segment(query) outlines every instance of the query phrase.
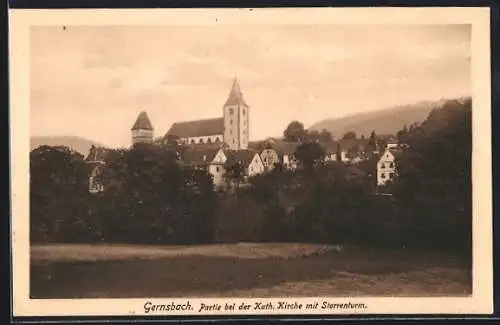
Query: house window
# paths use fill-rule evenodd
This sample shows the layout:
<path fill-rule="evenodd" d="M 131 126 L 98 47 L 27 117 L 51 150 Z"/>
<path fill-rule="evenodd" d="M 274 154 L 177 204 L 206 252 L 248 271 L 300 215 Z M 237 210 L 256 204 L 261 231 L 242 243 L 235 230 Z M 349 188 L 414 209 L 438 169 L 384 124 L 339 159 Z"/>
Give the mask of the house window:
<path fill-rule="evenodd" d="M 381 167 L 383 169 L 385 169 L 385 163 L 383 163 Z"/>
<path fill-rule="evenodd" d="M 381 175 L 382 180 L 383 179 L 385 179 L 385 175 L 383 172 Z"/>
<path fill-rule="evenodd" d="M 217 173 L 218 172 L 220 172 L 220 168 L 218 165 L 216 168 Z"/>
<path fill-rule="evenodd" d="M 394 178 L 394 173 L 390 173 L 389 177 L 392 179 Z"/>
<path fill-rule="evenodd" d="M 390 164 L 390 168 L 393 168 L 394 167 L 394 163 L 392 161 Z"/>

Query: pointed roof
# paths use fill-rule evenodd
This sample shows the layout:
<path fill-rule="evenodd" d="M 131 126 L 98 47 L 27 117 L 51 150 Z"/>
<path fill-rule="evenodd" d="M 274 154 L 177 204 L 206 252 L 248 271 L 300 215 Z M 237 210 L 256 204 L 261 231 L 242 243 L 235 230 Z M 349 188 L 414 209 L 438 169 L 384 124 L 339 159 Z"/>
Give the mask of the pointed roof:
<path fill-rule="evenodd" d="M 137 118 L 131 130 L 153 130 L 152 124 L 151 123 L 145 111 L 142 111 Z"/>
<path fill-rule="evenodd" d="M 224 106 L 231 105 L 237 105 L 244 106 L 248 107 L 243 97 L 243 95 L 237 78 L 235 77 L 228 97 L 224 105 Z"/>

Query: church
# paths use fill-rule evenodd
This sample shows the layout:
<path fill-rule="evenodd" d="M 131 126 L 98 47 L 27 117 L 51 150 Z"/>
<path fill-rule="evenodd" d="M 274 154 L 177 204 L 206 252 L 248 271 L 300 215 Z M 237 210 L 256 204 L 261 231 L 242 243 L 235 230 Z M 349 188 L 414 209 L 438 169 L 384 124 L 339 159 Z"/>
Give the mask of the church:
<path fill-rule="evenodd" d="M 165 139 L 172 138 L 176 139 L 179 143 L 192 145 L 203 144 L 218 144 L 232 150 L 244 150 L 248 149 L 249 135 L 249 107 L 245 101 L 237 78 L 234 78 L 228 97 L 222 108 L 222 117 L 207 119 L 177 122 L 172 124 L 165 136 Z M 132 128 L 132 143 L 149 142 L 153 142 L 153 128 L 151 123 L 145 112 L 141 112 L 138 117 Z"/>

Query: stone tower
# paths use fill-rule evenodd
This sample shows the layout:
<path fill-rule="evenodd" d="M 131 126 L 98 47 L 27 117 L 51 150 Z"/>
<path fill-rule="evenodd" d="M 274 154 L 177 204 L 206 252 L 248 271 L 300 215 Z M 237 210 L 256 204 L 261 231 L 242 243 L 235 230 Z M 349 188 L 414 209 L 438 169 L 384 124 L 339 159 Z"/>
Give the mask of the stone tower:
<path fill-rule="evenodd" d="M 131 130 L 132 132 L 132 144 L 141 143 L 152 143 L 154 135 L 154 130 L 150 121 L 146 113 L 144 111 L 139 114 Z"/>
<path fill-rule="evenodd" d="M 244 100 L 237 78 L 234 78 L 230 93 L 223 107 L 224 127 L 224 142 L 228 145 L 230 149 L 237 150 L 248 149 L 249 133 L 249 107 Z"/>

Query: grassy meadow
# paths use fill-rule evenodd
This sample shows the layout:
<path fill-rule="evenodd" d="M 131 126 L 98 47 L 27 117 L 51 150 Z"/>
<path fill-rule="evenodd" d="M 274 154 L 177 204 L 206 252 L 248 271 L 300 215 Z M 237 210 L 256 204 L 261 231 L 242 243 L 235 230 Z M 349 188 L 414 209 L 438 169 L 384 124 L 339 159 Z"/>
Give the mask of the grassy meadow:
<path fill-rule="evenodd" d="M 188 246 L 89 245 L 77 244 L 54 244 L 32 245 L 31 250 L 30 291 L 31 298 L 127 298 L 150 297 L 255 297 L 304 296 L 464 296 L 472 294 L 471 264 L 452 256 L 434 253 L 422 253 L 403 250 L 371 250 L 361 248 L 302 244 L 240 243 L 235 244 Z"/>

